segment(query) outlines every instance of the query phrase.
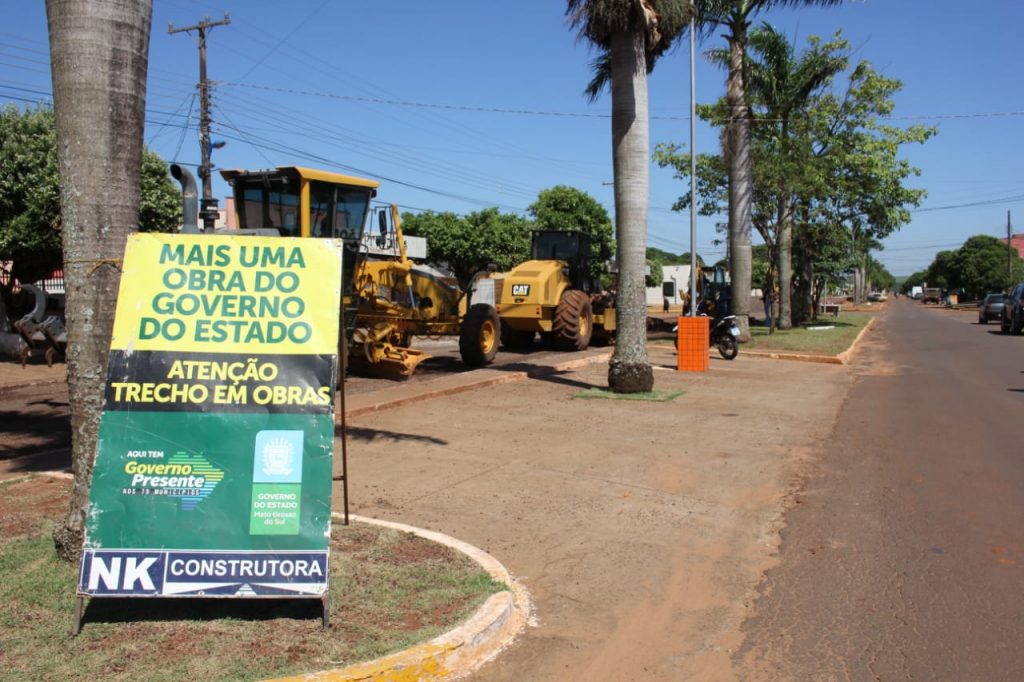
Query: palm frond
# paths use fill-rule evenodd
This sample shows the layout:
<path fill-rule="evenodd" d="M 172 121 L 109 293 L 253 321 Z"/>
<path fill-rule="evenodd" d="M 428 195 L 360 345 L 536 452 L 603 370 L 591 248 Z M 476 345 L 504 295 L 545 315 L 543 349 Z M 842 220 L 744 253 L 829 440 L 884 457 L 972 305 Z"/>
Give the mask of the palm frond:
<path fill-rule="evenodd" d="M 612 67 L 610 51 L 604 50 L 597 58 L 592 61 L 591 66 L 594 75 L 583 93 L 587 96 L 589 102 L 592 104 L 609 85 L 611 81 L 611 71 Z"/>

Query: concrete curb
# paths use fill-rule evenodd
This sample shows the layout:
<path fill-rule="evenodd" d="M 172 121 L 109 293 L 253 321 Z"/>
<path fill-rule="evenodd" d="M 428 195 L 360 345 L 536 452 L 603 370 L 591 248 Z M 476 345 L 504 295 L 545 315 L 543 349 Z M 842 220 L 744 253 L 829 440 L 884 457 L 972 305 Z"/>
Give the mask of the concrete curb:
<path fill-rule="evenodd" d="M 857 336 L 849 348 L 837 356 L 841 361 L 843 365 L 848 364 L 863 337 L 872 327 L 875 324 L 877 317 L 872 317 Z"/>
<path fill-rule="evenodd" d="M 590 365 L 609 361 L 612 352 L 605 352 L 556 364 L 549 367 L 539 367 L 529 371 L 509 371 L 493 377 L 478 379 L 456 385 L 425 391 L 402 398 L 381 400 L 372 404 L 355 407 L 349 407 L 346 411 L 346 418 L 354 418 L 384 410 L 460 393 L 504 384 L 539 376 L 576 369 Z"/>
<path fill-rule="evenodd" d="M 872 328 L 877 318 L 873 316 L 861 330 L 846 350 L 836 355 L 820 355 L 782 351 L 766 351 L 748 350 L 742 352 L 753 357 L 760 357 L 768 359 L 775 359 L 797 361 L 836 365 L 847 365 L 850 361 L 864 335 Z"/>
<path fill-rule="evenodd" d="M 741 355 L 747 355 L 754 357 L 769 359 L 797 361 L 823 364 L 840 365 L 844 364 L 838 356 L 805 354 L 793 352 L 781 351 L 768 351 L 746 350 L 741 350 Z"/>
<path fill-rule="evenodd" d="M 494 594 L 462 625 L 427 642 L 379 659 L 338 669 L 279 679 L 275 682 L 394 682 L 426 680 L 451 680 L 463 677 L 493 658 L 511 643 L 527 624 L 534 624 L 532 602 L 524 586 L 513 579 L 505 567 L 492 556 L 469 544 L 440 533 L 398 523 L 351 515 L 351 519 L 407 532 L 445 545 L 465 554 L 482 566 L 496 580 L 508 586 L 510 591 Z M 333 517 L 342 518 L 336 512 Z"/>

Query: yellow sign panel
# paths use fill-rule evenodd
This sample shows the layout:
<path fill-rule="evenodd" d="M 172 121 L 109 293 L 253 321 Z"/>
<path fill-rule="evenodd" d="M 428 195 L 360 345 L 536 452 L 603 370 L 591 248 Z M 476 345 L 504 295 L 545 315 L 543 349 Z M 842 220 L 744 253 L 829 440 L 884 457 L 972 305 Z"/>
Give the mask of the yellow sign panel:
<path fill-rule="evenodd" d="M 337 307 L 341 286 L 342 240 L 210 235 L 134 234 L 128 240 L 111 348 L 124 351 L 171 350 L 182 352 L 269 353 L 288 355 L 335 354 L 339 312 Z"/>

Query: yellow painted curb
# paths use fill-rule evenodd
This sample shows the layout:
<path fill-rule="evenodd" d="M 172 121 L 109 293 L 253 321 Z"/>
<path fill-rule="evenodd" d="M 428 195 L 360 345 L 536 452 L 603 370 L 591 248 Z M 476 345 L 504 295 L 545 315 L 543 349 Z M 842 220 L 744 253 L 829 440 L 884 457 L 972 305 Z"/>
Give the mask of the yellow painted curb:
<path fill-rule="evenodd" d="M 452 548 L 467 555 L 488 571 L 492 578 L 508 586 L 508 591 L 494 594 L 462 625 L 425 643 L 379 659 L 342 668 L 279 679 L 275 682 L 412 682 L 424 680 L 451 680 L 463 677 L 493 658 L 512 642 L 518 633 L 528 624 L 533 624 L 532 604 L 526 588 L 513 579 L 505 567 L 492 556 L 469 544 L 443 534 L 403 524 L 352 515 L 351 519 L 411 533 Z"/>

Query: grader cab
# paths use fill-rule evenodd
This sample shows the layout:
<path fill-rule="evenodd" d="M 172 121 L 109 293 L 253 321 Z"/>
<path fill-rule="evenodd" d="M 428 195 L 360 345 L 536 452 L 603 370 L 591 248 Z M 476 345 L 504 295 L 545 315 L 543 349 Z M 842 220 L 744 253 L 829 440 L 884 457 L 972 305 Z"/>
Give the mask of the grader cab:
<path fill-rule="evenodd" d="M 469 305 L 468 297 L 442 273 L 428 266 L 414 264 L 407 256 L 396 205 L 378 213 L 380 236 L 364 234 L 379 182 L 296 166 L 257 171 L 223 170 L 222 175 L 233 187 L 239 229 L 242 233 L 311 238 L 334 238 L 343 240 L 342 332 L 339 336 L 339 354 L 345 367 L 349 359 L 366 373 L 393 378 L 407 378 L 428 355 L 409 346 L 413 335 L 459 335 L 462 360 L 473 367 L 491 363 L 497 353 L 499 326 L 496 312 L 488 304 Z M 368 245 L 377 239 L 397 245 L 395 254 L 370 254 Z"/>
<path fill-rule="evenodd" d="M 360 250 L 371 199 L 375 196 L 380 182 L 304 167 L 280 167 L 274 169 L 254 171 L 222 170 L 221 175 L 233 187 L 237 224 L 240 232 L 274 236 L 336 238 L 343 240 L 343 316 L 342 343 L 351 342 L 355 329 L 356 313 L 354 305 L 353 275 L 366 255 Z"/>

